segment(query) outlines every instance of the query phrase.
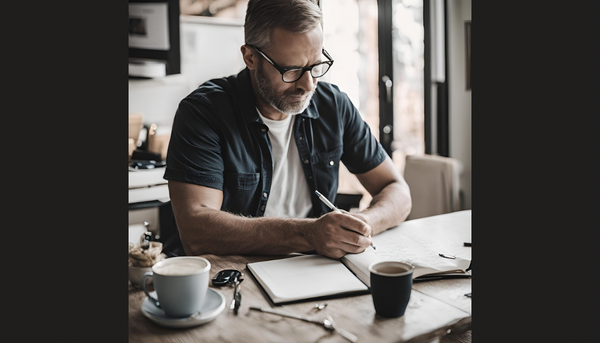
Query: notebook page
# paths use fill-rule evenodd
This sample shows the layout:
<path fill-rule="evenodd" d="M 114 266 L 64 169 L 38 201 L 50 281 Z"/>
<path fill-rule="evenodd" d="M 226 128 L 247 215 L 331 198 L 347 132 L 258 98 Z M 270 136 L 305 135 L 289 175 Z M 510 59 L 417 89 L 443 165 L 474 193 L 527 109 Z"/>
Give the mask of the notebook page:
<path fill-rule="evenodd" d="M 307 255 L 295 257 L 261 262 L 249 263 L 248 267 L 265 290 L 271 297 L 274 303 L 286 301 L 292 301 L 316 297 L 333 295 L 342 293 L 366 290 L 368 289 L 363 283 L 338 260 L 329 258 L 319 255 Z"/>

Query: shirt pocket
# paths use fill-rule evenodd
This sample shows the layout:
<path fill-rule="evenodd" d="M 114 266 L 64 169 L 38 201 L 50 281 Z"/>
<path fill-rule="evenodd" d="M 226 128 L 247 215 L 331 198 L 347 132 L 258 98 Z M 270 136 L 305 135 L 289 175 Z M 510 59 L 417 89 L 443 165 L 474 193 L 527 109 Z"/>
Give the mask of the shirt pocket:
<path fill-rule="evenodd" d="M 340 161 L 343 151 L 342 146 L 327 152 L 319 152 L 312 157 L 312 162 L 315 167 L 326 169 L 330 169 L 337 170 L 339 166 Z"/>
<path fill-rule="evenodd" d="M 315 185 L 317 189 L 324 193 L 327 197 L 331 197 L 335 195 L 335 191 L 337 190 L 339 181 L 339 167 L 341 158 L 343 151 L 342 147 L 340 147 L 330 151 L 318 153 L 312 157 L 312 163 L 316 181 Z M 332 193 L 326 191 L 331 189 Z"/>
<path fill-rule="evenodd" d="M 237 189 L 242 190 L 248 190 L 255 189 L 258 185 L 260 178 L 260 173 L 225 173 L 225 183 L 230 186 Z"/>
<path fill-rule="evenodd" d="M 225 173 L 224 177 L 225 177 L 223 197 L 223 203 L 221 209 L 225 211 L 247 215 L 255 215 L 260 197 L 260 191 L 259 187 L 260 183 L 260 173 Z"/>

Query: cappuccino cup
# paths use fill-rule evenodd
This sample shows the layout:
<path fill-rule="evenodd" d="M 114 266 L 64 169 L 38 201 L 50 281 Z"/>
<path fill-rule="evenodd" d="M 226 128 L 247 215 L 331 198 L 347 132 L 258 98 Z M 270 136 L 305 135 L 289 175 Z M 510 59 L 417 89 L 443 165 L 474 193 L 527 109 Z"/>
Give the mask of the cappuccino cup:
<path fill-rule="evenodd" d="M 410 299 L 412 288 L 413 272 L 414 268 L 411 264 L 400 261 L 391 261 L 380 261 L 372 263 L 369 267 L 370 275 L 370 288 L 376 313 L 381 316 L 391 318 L 400 317 L 404 314 Z"/>
<path fill-rule="evenodd" d="M 173 257 L 165 259 L 153 265 L 150 272 L 146 272 L 142 277 L 142 285 L 145 293 L 154 305 L 162 309 L 168 317 L 181 318 L 188 317 L 198 312 L 204 303 L 208 289 L 211 264 L 208 260 L 202 257 L 192 256 L 182 256 L 180 257 Z M 152 283 L 155 290 L 157 298 L 155 298 L 148 293 L 146 282 L 146 278 L 152 278 Z"/>

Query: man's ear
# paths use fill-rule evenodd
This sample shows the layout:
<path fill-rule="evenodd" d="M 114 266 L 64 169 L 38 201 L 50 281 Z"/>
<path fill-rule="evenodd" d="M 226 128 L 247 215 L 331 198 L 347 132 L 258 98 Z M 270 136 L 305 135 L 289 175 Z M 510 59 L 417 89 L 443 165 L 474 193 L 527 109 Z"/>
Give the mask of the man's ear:
<path fill-rule="evenodd" d="M 249 70 L 254 70 L 256 69 L 257 59 L 257 55 L 254 50 L 250 47 L 246 45 L 242 45 L 240 49 L 245 63 Z"/>

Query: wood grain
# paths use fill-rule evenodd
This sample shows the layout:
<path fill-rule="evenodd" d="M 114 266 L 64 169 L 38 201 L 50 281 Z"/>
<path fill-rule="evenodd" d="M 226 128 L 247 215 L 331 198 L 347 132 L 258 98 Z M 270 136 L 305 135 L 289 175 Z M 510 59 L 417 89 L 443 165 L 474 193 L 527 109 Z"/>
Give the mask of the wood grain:
<path fill-rule="evenodd" d="M 322 320 L 327 314 L 331 315 L 339 326 L 359 336 L 359 342 L 436 342 L 450 330 L 468 330 L 471 322 L 470 298 L 463 299 L 458 296 L 470 291 L 471 279 L 441 280 L 415 283 L 409 304 L 404 317 L 388 319 L 378 316 L 375 312 L 370 294 L 350 297 L 322 300 L 329 305 L 320 311 L 315 310 L 313 301 L 277 306 L 273 305 L 246 268 L 246 263 L 280 258 L 284 256 L 227 256 L 201 255 L 211 261 L 211 278 L 221 269 L 237 269 L 243 271 L 245 280 L 242 285 L 242 303 L 237 317 L 228 307 L 233 295 L 233 288 L 227 286 L 211 288 L 220 290 L 226 297 L 226 309 L 212 321 L 196 327 L 181 329 L 165 328 L 154 323 L 141 313 L 141 305 L 146 296 L 143 291 L 129 286 L 129 342 L 348 342 L 338 334 L 326 330 L 318 325 L 297 320 L 249 310 L 250 306 L 276 308 Z"/>

